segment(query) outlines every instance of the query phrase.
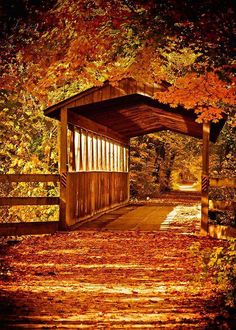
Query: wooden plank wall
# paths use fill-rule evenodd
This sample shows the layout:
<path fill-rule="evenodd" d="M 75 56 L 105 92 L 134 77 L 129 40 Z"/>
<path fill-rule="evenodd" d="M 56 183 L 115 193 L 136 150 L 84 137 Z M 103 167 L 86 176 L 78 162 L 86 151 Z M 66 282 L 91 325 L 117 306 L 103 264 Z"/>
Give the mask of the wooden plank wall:
<path fill-rule="evenodd" d="M 128 173 L 120 172 L 80 172 L 68 173 L 67 181 L 68 201 L 67 226 L 73 225 L 102 211 L 105 211 L 113 207 L 122 203 L 128 202 L 129 194 L 128 189 L 129 191 Z"/>

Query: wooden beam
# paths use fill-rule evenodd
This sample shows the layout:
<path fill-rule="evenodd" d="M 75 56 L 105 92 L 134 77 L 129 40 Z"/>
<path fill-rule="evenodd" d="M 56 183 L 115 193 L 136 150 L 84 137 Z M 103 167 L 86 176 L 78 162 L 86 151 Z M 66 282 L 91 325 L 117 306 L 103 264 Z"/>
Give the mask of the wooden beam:
<path fill-rule="evenodd" d="M 57 231 L 58 229 L 58 221 L 52 221 L 48 222 L 42 222 L 16 223 L 6 224 L 8 223 L 0 224 L 0 236 L 8 236 L 29 235 L 50 234 L 51 234 Z"/>
<path fill-rule="evenodd" d="M 79 154 L 80 160 L 80 170 L 84 170 L 84 156 L 83 158 L 84 148 L 82 136 L 83 132 L 80 128 L 79 132 L 80 130 L 80 150 Z"/>
<path fill-rule="evenodd" d="M 127 190 L 128 202 L 130 199 L 130 172 L 131 156 L 131 151 L 130 144 L 128 150 L 126 153 L 128 153 L 128 156 L 126 160 L 126 164 L 128 172 L 127 179 Z"/>
<path fill-rule="evenodd" d="M 94 135 L 95 134 L 91 133 L 92 141 L 92 148 L 91 152 L 92 156 L 92 170 L 95 170 L 96 167 L 95 162 L 95 152 L 94 148 L 95 150 L 94 145 Z"/>
<path fill-rule="evenodd" d="M 0 174 L 0 182 L 8 183 L 15 182 L 53 182 L 55 183 L 60 181 L 60 175 L 58 174 Z"/>
<path fill-rule="evenodd" d="M 75 135 L 74 128 L 72 125 L 68 131 L 69 134 L 68 139 L 68 155 L 69 171 L 75 171 L 75 143 L 74 145 L 75 139 Z"/>
<path fill-rule="evenodd" d="M 203 235 L 207 235 L 208 231 L 208 220 L 209 202 L 209 198 L 208 194 L 209 190 L 209 147 L 210 129 L 210 125 L 208 122 L 204 122 L 203 125 L 203 137 L 202 158 L 202 187 L 201 208 L 201 234 Z"/>
<path fill-rule="evenodd" d="M 88 171 L 89 171 L 89 160 L 90 162 L 89 157 L 89 139 L 88 132 L 86 129 L 85 134 L 85 148 L 86 152 L 84 153 L 86 153 L 85 162 L 86 165 L 85 170 Z"/>
<path fill-rule="evenodd" d="M 128 144 L 128 139 L 111 129 L 105 126 L 85 117 L 81 115 L 79 115 L 71 111 L 68 111 L 68 120 L 70 124 L 80 127 L 86 130 L 88 130 L 99 135 L 104 135 L 104 136 L 119 141 L 117 142 L 121 142 L 124 144 Z"/>
<path fill-rule="evenodd" d="M 59 203 L 59 198 L 57 197 L 0 197 L 0 206 L 7 206 L 26 205 L 58 205 Z"/>
<path fill-rule="evenodd" d="M 68 121 L 67 109 L 63 108 L 61 109 L 60 122 L 61 120 L 60 129 L 60 173 L 63 173 L 68 171 L 68 164 L 67 145 L 67 139 Z"/>
<path fill-rule="evenodd" d="M 67 213 L 66 207 L 67 201 L 67 185 L 68 163 L 68 157 L 67 142 L 68 120 L 68 110 L 65 108 L 61 108 L 60 113 L 60 162 L 59 167 L 61 179 L 60 190 L 60 203 L 59 224 L 59 229 L 64 230 L 67 228 L 67 221 L 66 217 Z"/>

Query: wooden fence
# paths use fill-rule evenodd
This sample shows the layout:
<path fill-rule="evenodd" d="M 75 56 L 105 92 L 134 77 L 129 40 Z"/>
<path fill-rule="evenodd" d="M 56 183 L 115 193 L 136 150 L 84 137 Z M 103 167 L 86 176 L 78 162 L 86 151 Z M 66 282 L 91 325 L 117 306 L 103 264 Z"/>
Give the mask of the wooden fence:
<path fill-rule="evenodd" d="M 51 233 L 55 232 L 58 228 L 59 221 L 46 222 L 31 222 L 27 223 L 23 222 L 15 223 L 0 223 L 0 236 L 26 235 L 27 234 L 38 234 Z M 35 182 L 51 182 L 56 183 L 60 181 L 60 174 L 0 174 L 0 182 L 6 184 L 10 184 L 14 182 L 26 182 L 30 183 Z M 34 205 L 59 205 L 60 201 L 60 197 L 33 197 L 0 197 L 0 206 Z"/>
<path fill-rule="evenodd" d="M 76 224 L 76 218 L 85 218 L 91 216 L 100 210 L 104 210 L 121 203 L 128 202 L 129 197 L 128 190 L 128 173 L 99 173 L 102 181 L 107 182 L 107 184 L 100 184 L 96 185 L 94 179 L 88 178 L 90 184 L 86 183 L 82 177 L 84 173 L 79 173 L 75 179 L 75 174 L 70 174 L 68 181 L 69 186 L 68 193 L 68 197 L 70 201 L 70 225 Z M 59 221 L 38 222 L 0 223 L 0 236 L 7 236 L 31 234 L 37 234 L 52 233 L 58 230 L 59 225 Z M 14 182 L 51 182 L 56 183 L 60 181 L 60 174 L 0 174 L 0 183 L 10 184 Z M 31 205 L 60 205 L 60 197 L 0 197 L 0 206 Z M 213 237 L 220 238 L 225 238 L 236 237 L 236 228 L 210 224 L 208 227 L 208 234 Z M 235 201 L 225 201 L 209 200 L 209 207 L 214 210 L 235 210 Z M 214 178 L 210 180 L 210 187 L 225 187 L 236 188 L 236 179 L 218 179 Z M 109 196 L 110 187 L 114 194 Z M 78 177 L 81 184 L 85 186 L 80 186 L 77 181 Z M 115 185 L 114 187 L 111 185 L 112 181 Z M 99 174 L 89 174 L 93 176 Z"/>
<path fill-rule="evenodd" d="M 208 229 L 208 234 L 212 237 L 220 239 L 223 239 L 236 238 L 236 228 L 228 226 L 217 225 L 213 224 L 209 224 Z M 234 211 L 234 215 L 236 211 L 236 204 L 235 197 L 233 201 L 223 200 L 209 200 L 209 209 L 213 211 L 219 211 L 230 210 Z M 210 187 L 225 188 L 236 188 L 236 178 L 221 178 L 223 179 L 217 178 L 213 178 L 211 179 L 210 180 Z"/>
<path fill-rule="evenodd" d="M 210 187 L 225 188 L 236 188 L 236 179 L 234 178 L 223 178 L 221 179 L 217 178 L 214 178 L 210 179 Z M 234 201 L 222 200 L 211 200 L 210 199 L 209 204 L 210 209 L 219 210 L 234 210 L 235 208 L 235 199 Z"/>

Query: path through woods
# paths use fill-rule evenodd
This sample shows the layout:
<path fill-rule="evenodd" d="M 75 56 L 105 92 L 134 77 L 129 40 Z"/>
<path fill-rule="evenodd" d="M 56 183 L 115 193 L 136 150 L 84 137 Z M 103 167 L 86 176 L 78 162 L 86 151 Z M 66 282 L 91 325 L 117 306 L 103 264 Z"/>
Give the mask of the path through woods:
<path fill-rule="evenodd" d="M 0 283 L 0 311 L 1 329 L 65 329 L 176 329 L 218 329 L 219 323 L 224 324 L 224 319 L 221 315 L 220 305 L 215 293 L 215 286 L 206 281 L 201 287 L 198 282 L 194 282 L 193 278 L 199 271 L 194 262 L 194 258 L 189 251 L 189 247 L 196 242 L 200 242 L 204 248 L 218 246 L 226 243 L 203 237 L 194 234 L 198 229 L 200 218 L 199 206 L 182 206 L 178 205 L 167 211 L 173 214 L 171 220 L 158 231 L 141 231 L 141 229 L 128 231 L 92 230 L 58 233 L 51 235 L 26 238 L 20 243 L 7 247 L 7 256 L 3 257 L 5 270 L 2 275 Z"/>

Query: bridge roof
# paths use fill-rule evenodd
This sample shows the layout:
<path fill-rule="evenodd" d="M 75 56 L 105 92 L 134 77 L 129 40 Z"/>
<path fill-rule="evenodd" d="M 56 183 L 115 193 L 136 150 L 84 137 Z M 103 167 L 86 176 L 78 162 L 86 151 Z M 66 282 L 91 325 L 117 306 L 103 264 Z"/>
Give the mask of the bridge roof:
<path fill-rule="evenodd" d="M 161 88 L 154 85 L 140 83 L 133 79 L 125 78 L 115 85 L 105 82 L 101 87 L 94 87 L 73 96 L 46 109 L 44 112 L 46 116 L 60 120 L 60 108 L 66 108 L 70 111 L 107 127 L 127 138 L 146 134 L 162 130 L 170 130 L 198 138 L 202 138 L 202 125 L 196 122 L 197 117 L 193 110 L 187 110 L 182 107 L 172 108 L 168 105 L 160 103 L 153 98 L 155 92 Z M 225 118 L 216 123 L 211 123 L 211 134 L 210 138 L 212 142 L 215 142 L 226 120 Z"/>

